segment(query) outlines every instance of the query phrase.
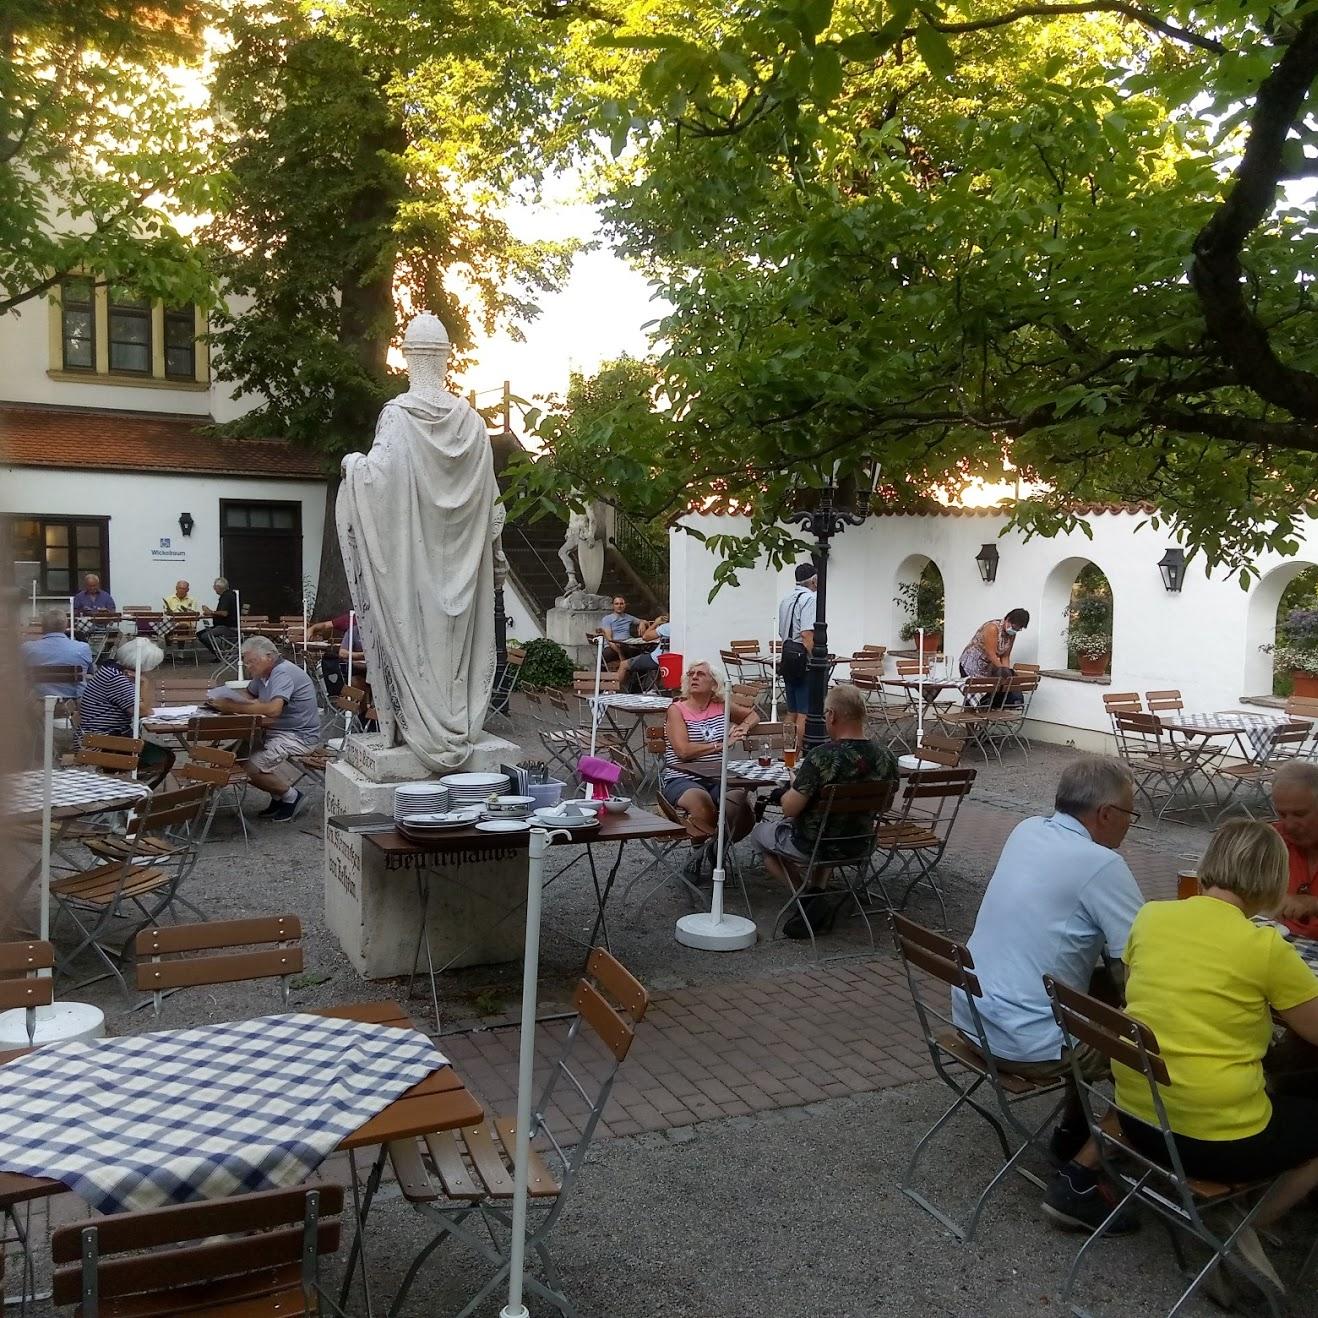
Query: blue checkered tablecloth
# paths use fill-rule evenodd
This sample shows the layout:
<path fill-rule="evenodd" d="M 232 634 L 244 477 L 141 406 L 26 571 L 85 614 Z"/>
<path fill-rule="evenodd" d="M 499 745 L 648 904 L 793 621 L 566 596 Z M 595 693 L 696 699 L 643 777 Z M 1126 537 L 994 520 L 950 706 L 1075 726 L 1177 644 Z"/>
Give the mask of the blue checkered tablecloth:
<path fill-rule="evenodd" d="M 446 1061 L 425 1036 L 413 1031 L 303 1014 L 289 1014 L 211 1026 L 85 1043 L 52 1044 L 0 1068 L 0 1170 L 60 1180 L 100 1213 L 137 1210 L 301 1183 L 343 1139 Z"/>

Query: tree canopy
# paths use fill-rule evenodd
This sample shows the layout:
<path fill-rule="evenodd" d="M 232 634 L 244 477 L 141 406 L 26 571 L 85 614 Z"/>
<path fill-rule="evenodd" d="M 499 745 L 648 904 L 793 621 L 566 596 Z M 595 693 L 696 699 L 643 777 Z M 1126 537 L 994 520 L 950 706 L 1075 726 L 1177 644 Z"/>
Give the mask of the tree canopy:
<path fill-rule="evenodd" d="M 710 33 L 633 14 L 608 44 L 646 58 L 633 91 L 601 106 L 618 154 L 605 203 L 613 237 L 674 308 L 657 327 L 657 407 L 638 425 L 635 397 L 582 428 L 543 423 L 554 459 L 524 473 L 536 496 L 611 485 L 648 515 L 719 500 L 752 513 L 754 545 L 722 544 L 736 562 L 785 543 L 774 523 L 791 508 L 802 476 L 817 484 L 837 460 L 844 474 L 879 456 L 889 505 L 914 508 L 975 478 L 1021 477 L 1038 490 L 1014 509 L 1025 527 L 1047 532 L 1069 522 L 1072 501 L 1149 499 L 1208 561 L 1245 570 L 1263 548 L 1292 548 L 1297 518 L 1312 506 L 1318 434 L 1318 324 L 1310 288 L 1316 245 L 1309 204 L 1280 185 L 1318 171 L 1309 97 L 1318 69 L 1318 0 L 1213 4 L 900 0 L 754 0 Z"/>
<path fill-rule="evenodd" d="M 179 77 L 200 65 L 204 28 L 215 12 L 206 0 L 6 0 L 0 7 L 0 315 L 46 293 L 68 273 L 85 269 L 104 279 L 129 281 L 144 294 L 178 302 L 207 301 L 211 283 L 197 248 L 173 227 L 177 216 L 205 211 L 214 199 L 216 176 L 208 167 L 204 127 L 179 92 Z"/>

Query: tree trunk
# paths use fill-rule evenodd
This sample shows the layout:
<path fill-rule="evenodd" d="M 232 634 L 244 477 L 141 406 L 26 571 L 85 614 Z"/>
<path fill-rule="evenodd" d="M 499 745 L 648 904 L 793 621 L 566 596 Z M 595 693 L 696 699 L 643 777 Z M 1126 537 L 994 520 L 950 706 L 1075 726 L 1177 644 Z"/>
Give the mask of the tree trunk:
<path fill-rule="evenodd" d="M 353 607 L 346 578 L 346 570 L 337 531 L 336 516 L 337 495 L 341 482 L 337 474 L 326 485 L 325 519 L 321 550 L 317 590 L 313 615 L 316 620 L 327 620 L 347 612 Z"/>

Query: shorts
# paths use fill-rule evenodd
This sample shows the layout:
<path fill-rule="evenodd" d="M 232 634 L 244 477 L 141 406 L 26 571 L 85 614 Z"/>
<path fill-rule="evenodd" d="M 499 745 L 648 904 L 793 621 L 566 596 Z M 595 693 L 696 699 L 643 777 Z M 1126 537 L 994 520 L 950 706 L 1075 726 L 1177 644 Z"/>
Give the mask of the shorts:
<path fill-rule="evenodd" d="M 719 800 L 721 786 L 719 778 L 705 778 L 692 775 L 675 776 L 661 784 L 662 794 L 671 805 L 677 807 L 681 796 L 690 790 L 700 790 L 706 792 L 717 806 Z"/>
<path fill-rule="evenodd" d="M 642 651 L 634 656 L 629 661 L 629 671 L 634 675 L 647 673 L 655 670 L 658 666 L 657 661 L 651 653 Z"/>
<path fill-rule="evenodd" d="M 1062 1077 L 1071 1078 L 1071 1063 L 1065 1059 L 1050 1061 L 1017 1062 L 994 1057 L 999 1072 L 1041 1082 Z M 1110 1065 L 1106 1056 L 1088 1044 L 1080 1043 L 1072 1046 L 1079 1060 L 1081 1073 L 1087 1081 L 1095 1081 L 1110 1075 Z M 966 1040 L 978 1050 L 978 1046 L 970 1036 L 959 1031 Z"/>
<path fill-rule="evenodd" d="M 749 837 L 752 847 L 765 854 L 771 854 L 790 860 L 802 863 L 808 863 L 811 857 L 803 852 L 795 845 L 793 824 L 786 820 L 769 820 L 765 819 L 756 824 Z"/>
<path fill-rule="evenodd" d="M 318 739 L 304 737 L 287 731 L 269 730 L 264 734 L 260 747 L 249 756 L 247 764 L 259 772 L 268 773 L 293 755 L 309 753 L 319 745 Z"/>
<path fill-rule="evenodd" d="M 1270 1121 L 1262 1131 L 1242 1139 L 1213 1141 L 1174 1134 L 1175 1144 L 1187 1176 L 1231 1184 L 1266 1180 L 1318 1158 L 1318 1100 L 1281 1094 L 1273 1097 Z M 1124 1113 L 1120 1113 L 1121 1128 L 1131 1145 L 1150 1160 L 1165 1165 L 1167 1150 L 1161 1131 Z"/>
<path fill-rule="evenodd" d="M 809 679 L 808 675 L 796 682 L 783 680 L 786 707 L 789 713 L 803 715 L 808 713 L 809 703 Z"/>

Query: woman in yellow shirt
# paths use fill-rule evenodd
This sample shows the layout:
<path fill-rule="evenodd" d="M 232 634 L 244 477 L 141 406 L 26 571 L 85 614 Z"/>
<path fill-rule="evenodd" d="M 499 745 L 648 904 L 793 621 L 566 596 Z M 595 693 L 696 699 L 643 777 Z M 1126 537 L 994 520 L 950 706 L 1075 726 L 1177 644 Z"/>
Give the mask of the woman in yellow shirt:
<path fill-rule="evenodd" d="M 1251 820 L 1226 824 L 1215 833 L 1198 869 L 1202 894 L 1183 901 L 1148 902 L 1134 919 L 1123 957 L 1127 965 L 1126 1011 L 1152 1028 L 1159 1041 L 1171 1082 L 1159 1091 L 1185 1172 L 1193 1177 L 1229 1183 L 1252 1181 L 1285 1174 L 1255 1222 L 1265 1226 L 1318 1185 L 1318 1099 L 1266 1091 L 1263 1059 L 1272 1038 L 1272 1010 L 1302 1038 L 1318 1044 L 1318 979 L 1275 927 L 1254 925 L 1251 916 L 1275 913 L 1287 893 L 1288 865 L 1285 845 L 1271 826 Z M 1117 1103 L 1126 1137 L 1146 1156 L 1165 1163 L 1167 1154 L 1147 1080 L 1136 1071 L 1114 1064 Z"/>

